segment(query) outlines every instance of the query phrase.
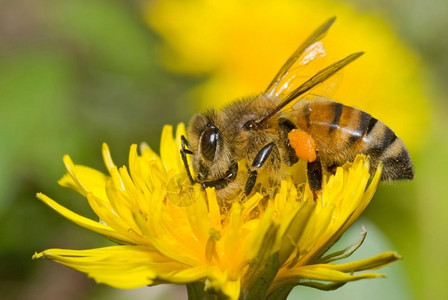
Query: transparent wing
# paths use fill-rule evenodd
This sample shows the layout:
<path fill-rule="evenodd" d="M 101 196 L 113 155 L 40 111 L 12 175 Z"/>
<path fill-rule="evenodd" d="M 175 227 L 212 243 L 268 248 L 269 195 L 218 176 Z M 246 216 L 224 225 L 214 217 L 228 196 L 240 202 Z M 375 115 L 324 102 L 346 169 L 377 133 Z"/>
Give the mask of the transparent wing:
<path fill-rule="evenodd" d="M 287 95 L 295 88 L 299 86 L 318 71 L 318 70 L 323 68 L 325 59 L 326 53 L 322 40 L 335 20 L 334 17 L 327 21 L 311 34 L 298 48 L 285 63 L 280 69 L 272 81 L 268 86 L 265 92 L 268 96 L 274 96 L 282 98 L 282 96 Z"/>
<path fill-rule="evenodd" d="M 324 68 L 317 72 L 317 73 L 287 94 L 278 106 L 267 114 L 262 120 L 258 121 L 258 125 L 261 125 L 278 112 L 294 100 L 309 92 L 310 90 L 324 82 L 332 76 L 338 72 L 346 66 L 361 56 L 364 52 L 358 52 L 350 55 Z"/>

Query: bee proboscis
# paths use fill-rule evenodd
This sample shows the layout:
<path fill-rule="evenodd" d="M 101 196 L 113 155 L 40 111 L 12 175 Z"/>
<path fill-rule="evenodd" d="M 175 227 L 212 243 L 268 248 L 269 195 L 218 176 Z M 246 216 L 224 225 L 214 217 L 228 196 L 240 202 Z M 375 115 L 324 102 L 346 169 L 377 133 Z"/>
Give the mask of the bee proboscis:
<path fill-rule="evenodd" d="M 182 136 L 182 144 L 181 155 L 190 181 L 199 183 L 204 187 L 214 187 L 218 197 L 224 201 L 231 199 L 239 193 L 251 194 L 261 174 L 276 183 L 284 177 L 284 167 L 293 165 L 300 159 L 307 160 L 307 175 L 310 188 L 315 193 L 321 189 L 323 172 L 353 160 L 358 153 L 370 156 L 371 170 L 375 170 L 380 162 L 383 164 L 382 180 L 397 180 L 412 179 L 414 175 L 412 163 L 408 152 L 403 143 L 389 127 L 366 112 L 331 100 L 327 98 L 310 96 L 310 91 L 327 80 L 363 54 L 362 52 L 354 53 L 326 67 L 295 88 L 291 81 L 296 75 L 292 69 L 301 60 L 312 60 L 318 54 L 308 55 L 310 50 L 319 43 L 335 20 L 333 17 L 316 30 L 292 55 L 282 67 L 264 92 L 257 96 L 236 101 L 220 110 L 210 110 L 195 115 L 190 122 L 188 128 L 188 140 Z M 248 176 L 237 176 L 240 162 L 245 162 Z M 191 155 L 192 173 L 188 164 L 187 155 Z"/>

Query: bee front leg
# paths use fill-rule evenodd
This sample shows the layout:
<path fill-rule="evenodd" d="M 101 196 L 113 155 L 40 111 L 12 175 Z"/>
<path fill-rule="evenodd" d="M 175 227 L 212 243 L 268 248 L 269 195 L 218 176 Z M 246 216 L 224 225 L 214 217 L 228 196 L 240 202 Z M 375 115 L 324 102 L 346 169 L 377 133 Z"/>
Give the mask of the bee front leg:
<path fill-rule="evenodd" d="M 181 148 L 180 152 L 183 163 L 186 170 L 187 175 L 192 185 L 193 184 L 197 182 L 193 179 L 193 178 L 190 170 L 187 158 L 187 154 L 189 154 L 190 155 L 194 153 L 186 147 L 190 148 L 190 146 L 188 141 L 182 134 L 181 139 Z"/>
<path fill-rule="evenodd" d="M 322 165 L 319 158 L 315 160 L 307 163 L 307 176 L 310 188 L 312 190 L 314 199 L 315 201 L 317 198 L 317 192 L 321 190 L 322 188 L 322 182 L 323 178 Z"/>
<path fill-rule="evenodd" d="M 249 170 L 248 179 L 247 179 L 244 191 L 246 196 L 250 194 L 252 190 L 255 185 L 258 173 L 257 170 L 258 169 L 263 166 L 263 165 L 267 160 L 274 146 L 274 142 L 271 142 L 262 148 L 257 154 L 253 161 L 251 166 L 251 170 Z"/>

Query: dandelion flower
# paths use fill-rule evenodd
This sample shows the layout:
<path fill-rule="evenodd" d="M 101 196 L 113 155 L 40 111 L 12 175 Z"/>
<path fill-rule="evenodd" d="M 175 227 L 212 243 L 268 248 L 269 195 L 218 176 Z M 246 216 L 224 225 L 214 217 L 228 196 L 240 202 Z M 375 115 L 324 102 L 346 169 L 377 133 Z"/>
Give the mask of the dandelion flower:
<path fill-rule="evenodd" d="M 100 234 L 118 243 L 113 246 L 84 250 L 50 249 L 34 254 L 33 258 L 44 257 L 85 273 L 96 281 L 118 288 L 133 288 L 164 283 L 186 284 L 190 299 L 203 299 L 205 292 L 230 299 L 284 299 L 295 285 L 304 285 L 326 290 L 334 289 L 350 281 L 385 276 L 374 272 L 359 272 L 379 268 L 400 258 L 395 252 L 386 252 L 367 259 L 341 264 L 334 263 L 339 259 L 348 257 L 359 247 L 365 237 L 365 231 L 359 241 L 344 250 L 328 254 L 328 250 L 360 215 L 375 193 L 381 174 L 381 165 L 371 177 L 368 157 L 358 156 L 353 163 L 347 163 L 326 179 L 321 195 L 316 201 L 305 183 L 291 177 L 284 180 L 279 187 L 269 187 L 266 195 L 257 193 L 243 201 L 235 200 L 228 209 L 222 210 L 213 189 L 203 189 L 190 185 L 180 155 L 180 136 L 185 134 L 185 127 L 180 124 L 174 138 L 172 127 L 166 126 L 162 132 L 160 156 L 143 144 L 139 155 L 136 144 L 130 147 L 129 165 L 118 168 L 114 163 L 107 145 L 103 144 L 103 155 L 108 174 L 72 162 L 68 155 L 63 158 L 68 173 L 59 181 L 60 185 L 73 189 L 85 197 L 99 219 L 93 220 L 80 215 L 62 206 L 44 194 L 39 193 L 37 197 L 57 212 L 78 225 Z"/>

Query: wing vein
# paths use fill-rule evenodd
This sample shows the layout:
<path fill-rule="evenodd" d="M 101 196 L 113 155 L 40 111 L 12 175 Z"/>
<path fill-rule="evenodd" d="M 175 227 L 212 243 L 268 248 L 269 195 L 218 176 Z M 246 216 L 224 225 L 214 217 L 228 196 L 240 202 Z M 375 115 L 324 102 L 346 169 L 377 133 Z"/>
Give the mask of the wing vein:
<path fill-rule="evenodd" d="M 322 25 L 309 36 L 306 41 L 302 43 L 299 47 L 291 56 L 280 69 L 272 81 L 268 86 L 265 92 L 267 94 L 272 93 L 276 89 L 278 85 L 281 81 L 286 75 L 291 67 L 309 46 L 320 40 L 324 37 L 328 30 L 335 21 L 336 17 L 332 17 L 326 22 Z"/>
<path fill-rule="evenodd" d="M 361 56 L 365 52 L 356 52 L 332 64 L 316 73 L 316 74 L 301 85 L 290 93 L 275 109 L 271 111 L 262 119 L 256 123 L 261 126 L 270 118 L 283 108 L 289 103 L 298 97 L 309 91 L 313 88 L 327 79 L 355 60 Z"/>

